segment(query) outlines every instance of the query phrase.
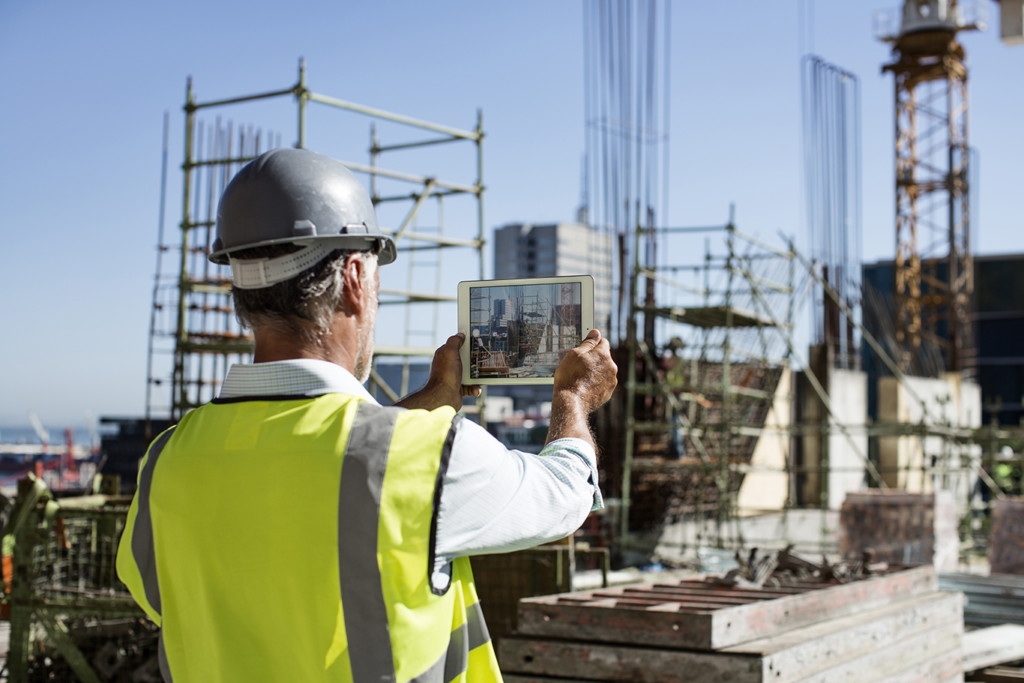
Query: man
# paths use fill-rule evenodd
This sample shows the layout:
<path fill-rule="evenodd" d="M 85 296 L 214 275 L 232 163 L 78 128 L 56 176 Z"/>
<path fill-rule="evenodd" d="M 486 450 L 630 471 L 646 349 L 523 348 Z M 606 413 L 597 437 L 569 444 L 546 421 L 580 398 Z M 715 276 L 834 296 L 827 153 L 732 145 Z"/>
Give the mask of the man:
<path fill-rule="evenodd" d="M 367 192 L 341 163 L 304 150 L 280 149 L 266 153 L 238 172 L 221 197 L 212 261 L 231 264 L 236 313 L 255 335 L 254 364 L 233 365 L 216 400 L 195 410 L 154 441 L 141 465 L 138 488 L 118 553 L 118 573 L 141 606 L 161 626 L 160 661 L 165 680 L 188 681 L 500 681 L 500 674 L 478 603 L 468 556 L 523 548 L 571 534 L 601 501 L 588 414 L 609 399 L 617 381 L 607 342 L 595 330 L 557 367 L 548 444 L 539 456 L 508 450 L 477 425 L 456 415 L 464 396 L 480 389 L 461 386 L 460 332 L 436 351 L 426 386 L 391 408 L 379 407 L 362 385 L 369 375 L 378 289 L 377 265 L 395 260 L 394 242 L 379 230 Z"/>

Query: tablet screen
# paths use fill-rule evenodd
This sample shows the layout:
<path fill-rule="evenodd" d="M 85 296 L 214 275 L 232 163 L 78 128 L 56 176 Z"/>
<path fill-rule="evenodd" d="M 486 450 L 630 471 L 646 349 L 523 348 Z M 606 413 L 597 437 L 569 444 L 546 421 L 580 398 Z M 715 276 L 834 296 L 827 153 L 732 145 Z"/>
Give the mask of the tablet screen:
<path fill-rule="evenodd" d="M 576 281 L 544 284 L 524 284 L 469 287 L 469 376 L 471 380 L 509 378 L 507 379 L 553 377 L 556 367 L 567 352 L 579 344 L 583 337 L 582 284 Z"/>

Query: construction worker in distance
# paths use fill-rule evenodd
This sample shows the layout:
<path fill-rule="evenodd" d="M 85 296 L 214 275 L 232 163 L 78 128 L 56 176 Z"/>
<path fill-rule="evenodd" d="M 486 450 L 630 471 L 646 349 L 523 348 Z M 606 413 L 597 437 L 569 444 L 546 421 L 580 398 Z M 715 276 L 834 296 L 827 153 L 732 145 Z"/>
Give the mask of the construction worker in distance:
<path fill-rule="evenodd" d="M 461 385 L 460 334 L 452 336 L 435 352 L 427 385 L 392 407 L 381 407 L 362 386 L 370 372 L 379 281 L 376 266 L 396 259 L 395 243 L 379 230 L 370 197 L 358 180 L 339 162 L 303 149 L 274 149 L 248 164 L 232 179 L 221 198 L 211 261 L 231 264 L 236 314 L 255 336 L 254 363 L 232 365 L 215 401 L 192 411 L 153 442 L 145 456 L 117 557 L 117 571 L 137 602 L 160 627 L 159 661 L 165 681 L 403 682 L 500 681 L 501 676 L 476 594 L 468 556 L 521 549 L 573 534 L 591 510 L 602 507 L 588 414 L 610 398 L 617 379 L 607 340 L 594 331 L 556 368 L 547 446 L 537 455 L 509 450 L 478 425 L 457 415 L 464 396 L 479 394 L 479 388 Z"/>

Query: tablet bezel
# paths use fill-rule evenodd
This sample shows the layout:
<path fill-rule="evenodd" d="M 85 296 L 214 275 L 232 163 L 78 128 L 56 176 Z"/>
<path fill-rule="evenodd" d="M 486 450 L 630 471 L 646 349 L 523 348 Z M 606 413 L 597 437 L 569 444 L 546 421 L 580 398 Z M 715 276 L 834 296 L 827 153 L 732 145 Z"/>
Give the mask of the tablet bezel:
<path fill-rule="evenodd" d="M 458 330 L 465 334 L 466 338 L 460 350 L 462 365 L 462 384 L 467 385 L 506 385 L 553 384 L 554 377 L 504 377 L 470 378 L 470 352 L 472 345 L 470 325 L 470 289 L 476 287 L 499 287 L 533 285 L 555 285 L 567 283 L 580 283 L 580 294 L 581 321 L 580 342 L 594 326 L 594 278 L 589 275 L 566 276 L 463 281 L 458 284 L 457 306 L 458 310 Z"/>

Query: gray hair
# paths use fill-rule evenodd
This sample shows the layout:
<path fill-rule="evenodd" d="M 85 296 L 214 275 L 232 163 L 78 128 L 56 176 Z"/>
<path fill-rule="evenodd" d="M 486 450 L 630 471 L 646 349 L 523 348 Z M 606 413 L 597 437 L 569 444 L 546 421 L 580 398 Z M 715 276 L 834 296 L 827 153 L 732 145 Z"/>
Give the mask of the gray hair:
<path fill-rule="evenodd" d="M 377 269 L 377 256 L 371 252 L 344 250 L 335 250 L 321 261 L 293 278 L 264 288 L 254 289 L 232 288 L 235 312 L 241 325 L 250 329 L 268 326 L 287 330 L 309 344 L 320 345 L 331 333 L 334 316 L 339 312 L 346 312 L 344 296 L 344 266 L 349 255 L 357 253 L 364 263 L 363 276 L 365 282 Z M 287 244 L 253 248 L 239 253 L 236 258 L 265 258 L 283 255 L 295 251 L 298 247 Z"/>

